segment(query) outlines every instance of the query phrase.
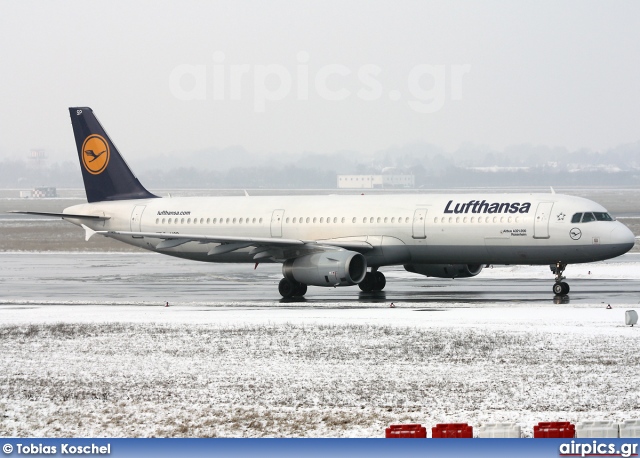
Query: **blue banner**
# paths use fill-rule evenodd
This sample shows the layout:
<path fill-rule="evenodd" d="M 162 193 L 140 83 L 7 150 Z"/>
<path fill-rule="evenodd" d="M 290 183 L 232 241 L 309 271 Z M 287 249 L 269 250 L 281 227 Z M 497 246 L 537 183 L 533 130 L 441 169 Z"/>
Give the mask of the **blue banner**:
<path fill-rule="evenodd" d="M 31 438 L 25 439 L 5 438 L 1 440 L 4 457 L 50 456 L 137 457 L 145 456 L 162 457 L 186 456 L 190 458 L 205 457 L 329 457 L 333 458 L 358 456 L 377 457 L 493 457 L 555 457 L 612 456 L 625 458 L 638 456 L 638 439 L 91 439 L 45 439 Z"/>

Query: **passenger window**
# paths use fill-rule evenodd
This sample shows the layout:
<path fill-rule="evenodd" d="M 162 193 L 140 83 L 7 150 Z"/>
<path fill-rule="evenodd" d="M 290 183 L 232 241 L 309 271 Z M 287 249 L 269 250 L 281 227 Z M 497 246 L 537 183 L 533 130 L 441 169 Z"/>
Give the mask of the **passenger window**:
<path fill-rule="evenodd" d="M 341 222 L 344 223 L 345 223 L 345 219 L 346 218 L 342 217 Z"/>
<path fill-rule="evenodd" d="M 306 223 L 309 223 L 310 222 L 310 218 L 308 216 L 306 219 Z"/>
<path fill-rule="evenodd" d="M 352 222 L 352 223 L 356 223 L 356 217 L 353 217 Z"/>
<path fill-rule="evenodd" d="M 395 217 L 392 217 L 391 219 L 391 223 L 394 223 L 395 221 Z"/>
<path fill-rule="evenodd" d="M 159 218 L 156 218 L 155 223 L 158 224 L 159 222 Z"/>
<path fill-rule="evenodd" d="M 374 222 L 374 218 L 372 217 L 370 217 L 370 221 L 368 222 L 373 223 Z"/>
<path fill-rule="evenodd" d="M 263 219 L 264 218 L 260 218 L 259 221 L 259 223 L 262 223 Z"/>
<path fill-rule="evenodd" d="M 206 223 L 209 224 L 210 224 L 210 218 L 207 218 Z"/>
<path fill-rule="evenodd" d="M 323 223 L 324 222 L 324 218 L 322 216 L 320 219 L 320 223 Z M 315 220 L 314 221 L 315 223 Z"/>
<path fill-rule="evenodd" d="M 386 216 L 384 219 L 384 223 L 387 223 L 388 222 L 388 218 Z"/>
<path fill-rule="evenodd" d="M 191 219 L 189 217 L 187 220 L 187 224 L 191 223 Z"/>
<path fill-rule="evenodd" d="M 582 221 L 584 223 L 595 221 L 595 217 L 592 212 L 587 212 L 583 214 Z"/>
<path fill-rule="evenodd" d="M 471 217 L 470 222 L 473 223 L 475 222 L 475 218 L 473 217 Z"/>
<path fill-rule="evenodd" d="M 405 219 L 405 223 L 409 223 L 409 217 L 406 217 Z"/>
<path fill-rule="evenodd" d="M 296 221 L 296 218 L 294 217 L 292 221 L 292 223 L 294 223 L 295 225 Z"/>
<path fill-rule="evenodd" d="M 286 223 L 288 224 L 290 220 L 288 216 L 286 219 Z"/>
<path fill-rule="evenodd" d="M 242 224 L 243 220 L 243 218 L 240 218 L 239 221 L 240 224 Z"/>

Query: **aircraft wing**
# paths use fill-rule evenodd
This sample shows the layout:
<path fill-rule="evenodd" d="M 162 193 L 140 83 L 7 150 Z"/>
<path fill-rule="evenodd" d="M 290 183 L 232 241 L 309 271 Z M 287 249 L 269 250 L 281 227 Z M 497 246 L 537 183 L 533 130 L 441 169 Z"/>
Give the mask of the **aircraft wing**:
<path fill-rule="evenodd" d="M 23 214 L 45 216 L 59 217 L 64 218 L 87 219 L 92 220 L 107 220 L 111 218 L 107 216 L 89 215 L 75 214 L 63 213 L 47 212 L 25 211 L 9 211 L 6 213 Z"/>
<path fill-rule="evenodd" d="M 159 240 L 155 248 L 159 250 L 173 248 L 191 242 L 198 242 L 202 244 L 211 243 L 219 244 L 211 249 L 208 254 L 212 256 L 231 252 L 248 247 L 255 247 L 250 253 L 254 255 L 255 260 L 266 258 L 280 259 L 289 259 L 319 251 L 333 250 L 341 248 L 358 251 L 367 251 L 373 249 L 372 245 L 363 241 L 342 241 L 336 240 L 308 241 L 296 239 L 249 237 L 187 234 L 179 234 L 148 232 L 116 231 L 94 231 L 86 226 L 82 225 L 86 232 L 86 241 L 96 233 L 107 237 L 120 236 L 142 237 Z"/>

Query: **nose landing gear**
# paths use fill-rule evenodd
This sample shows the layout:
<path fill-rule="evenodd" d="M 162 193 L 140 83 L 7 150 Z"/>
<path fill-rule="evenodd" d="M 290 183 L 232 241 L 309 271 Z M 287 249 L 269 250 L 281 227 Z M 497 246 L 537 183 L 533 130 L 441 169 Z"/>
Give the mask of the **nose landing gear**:
<path fill-rule="evenodd" d="M 567 264 L 562 262 L 558 262 L 554 265 L 550 266 L 552 272 L 556 275 L 554 284 L 552 289 L 555 295 L 561 296 L 569 294 L 570 289 L 569 284 L 564 281 L 565 279 L 563 273 L 567 265 Z"/>

